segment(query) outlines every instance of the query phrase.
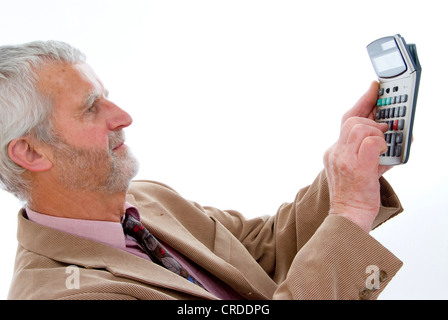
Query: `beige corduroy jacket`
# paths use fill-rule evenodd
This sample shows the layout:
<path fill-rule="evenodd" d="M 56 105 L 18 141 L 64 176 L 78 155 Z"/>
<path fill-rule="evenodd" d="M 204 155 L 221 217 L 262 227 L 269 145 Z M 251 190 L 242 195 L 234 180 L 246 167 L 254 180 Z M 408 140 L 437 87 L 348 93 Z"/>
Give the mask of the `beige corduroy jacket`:
<path fill-rule="evenodd" d="M 401 267 L 402 262 L 372 237 L 347 219 L 337 216 L 329 216 L 329 193 L 325 174 L 323 170 L 311 185 L 300 190 L 293 202 L 282 205 L 275 215 L 246 220 L 241 214 L 235 211 L 222 211 L 215 208 L 201 206 L 185 199 L 172 189 L 162 184 L 149 181 L 134 181 L 129 191 L 127 201 L 138 208 L 143 223 L 156 237 L 167 243 L 189 259 L 229 285 L 246 299 L 375 299 Z M 100 243 L 42 226 L 27 220 L 25 210 L 20 210 L 18 218 L 18 250 L 8 299 L 217 299 L 212 294 L 159 266 L 129 253 Z M 381 197 L 382 205 L 374 227 L 402 211 L 399 200 L 388 183 L 381 177 Z M 71 275 L 69 266 L 76 266 L 78 279 L 77 286 L 70 285 L 68 279 Z"/>

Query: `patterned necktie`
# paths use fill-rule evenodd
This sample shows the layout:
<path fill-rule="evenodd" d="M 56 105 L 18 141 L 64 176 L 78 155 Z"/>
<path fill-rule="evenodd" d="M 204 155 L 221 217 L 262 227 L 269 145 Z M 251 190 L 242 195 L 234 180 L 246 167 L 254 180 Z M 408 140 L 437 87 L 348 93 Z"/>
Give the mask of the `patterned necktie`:
<path fill-rule="evenodd" d="M 202 285 L 192 276 L 182 266 L 174 257 L 172 257 L 165 247 L 137 220 L 127 213 L 123 225 L 123 229 L 125 233 L 136 239 L 146 253 L 154 262 L 159 264 L 171 271 L 202 287 Z"/>

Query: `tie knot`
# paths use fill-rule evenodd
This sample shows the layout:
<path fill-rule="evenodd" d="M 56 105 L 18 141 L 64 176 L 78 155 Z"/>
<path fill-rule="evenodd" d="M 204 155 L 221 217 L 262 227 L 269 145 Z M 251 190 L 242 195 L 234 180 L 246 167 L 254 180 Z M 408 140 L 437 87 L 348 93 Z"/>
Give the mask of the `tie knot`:
<path fill-rule="evenodd" d="M 127 214 L 123 223 L 123 229 L 125 233 L 133 237 L 138 240 L 140 240 L 144 239 L 148 236 L 149 232 L 144 227 L 141 222 L 136 219 L 130 215 L 128 214 Z"/>

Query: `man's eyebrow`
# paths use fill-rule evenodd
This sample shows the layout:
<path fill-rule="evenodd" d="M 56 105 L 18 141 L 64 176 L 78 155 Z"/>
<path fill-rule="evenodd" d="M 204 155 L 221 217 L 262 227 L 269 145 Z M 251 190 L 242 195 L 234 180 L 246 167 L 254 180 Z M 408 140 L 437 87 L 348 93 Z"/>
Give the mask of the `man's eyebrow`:
<path fill-rule="evenodd" d="M 83 101 L 82 107 L 89 107 L 93 105 L 95 101 L 100 99 L 102 95 L 103 94 L 99 91 L 95 91 L 88 93 L 85 97 Z M 104 91 L 104 96 L 107 98 L 109 96 L 109 92 L 106 88 Z"/>

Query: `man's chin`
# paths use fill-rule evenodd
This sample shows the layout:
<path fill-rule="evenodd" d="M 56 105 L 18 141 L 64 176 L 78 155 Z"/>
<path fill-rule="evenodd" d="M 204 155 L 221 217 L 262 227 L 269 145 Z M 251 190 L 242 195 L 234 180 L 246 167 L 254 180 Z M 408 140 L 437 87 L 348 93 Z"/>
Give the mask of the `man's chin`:
<path fill-rule="evenodd" d="M 139 164 L 137 160 L 133 156 L 129 156 L 124 163 L 117 163 L 114 169 L 112 174 L 109 176 L 108 183 L 104 186 L 106 190 L 110 193 L 127 192 L 131 184 L 132 180 L 137 174 L 139 170 Z"/>

